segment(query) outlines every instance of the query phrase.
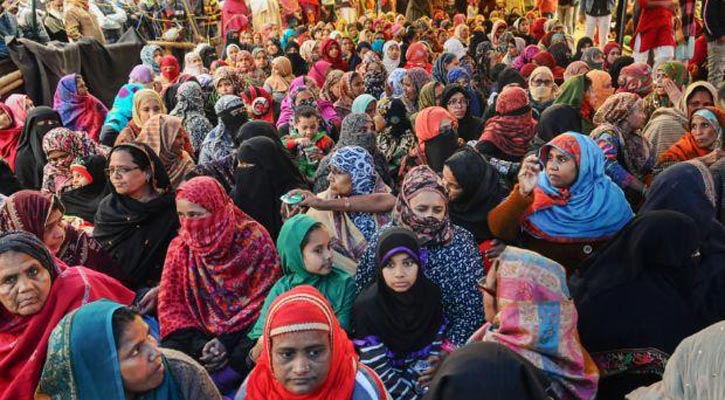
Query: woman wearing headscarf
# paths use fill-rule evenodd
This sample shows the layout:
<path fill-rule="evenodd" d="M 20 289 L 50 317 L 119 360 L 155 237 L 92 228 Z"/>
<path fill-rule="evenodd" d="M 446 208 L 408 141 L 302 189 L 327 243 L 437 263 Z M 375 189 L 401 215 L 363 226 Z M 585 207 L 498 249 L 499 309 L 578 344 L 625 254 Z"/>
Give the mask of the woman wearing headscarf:
<path fill-rule="evenodd" d="M 21 139 L 21 134 L 23 127 L 14 120 L 13 113 L 7 105 L 0 103 L 0 159 L 6 160 L 12 170 L 15 170 L 15 162 L 18 145 Z"/>
<path fill-rule="evenodd" d="M 460 60 L 467 55 L 468 50 L 465 46 L 460 39 L 454 37 L 447 40 L 446 41 L 443 46 L 443 51 L 446 53 L 450 53 L 456 56 Z"/>
<path fill-rule="evenodd" d="M 565 69 L 557 65 L 555 60 L 552 54 L 545 50 L 542 50 L 533 57 L 532 61 L 533 65 L 538 67 L 543 66 L 548 67 L 552 72 L 555 78 L 557 84 L 562 84 L 564 81 L 563 76 Z"/>
<path fill-rule="evenodd" d="M 4 102 L 6 106 L 8 106 L 12 113 L 12 117 L 16 124 L 22 126 L 27 118 L 27 113 L 34 108 L 33 100 L 28 96 L 24 94 L 17 94 L 17 93 L 9 96 Z"/>
<path fill-rule="evenodd" d="M 351 109 L 351 113 L 366 113 L 372 118 L 375 116 L 377 104 L 377 99 L 372 95 L 367 93 L 363 93 L 354 100 Z"/>
<path fill-rule="evenodd" d="M 697 266 L 695 254 L 698 250 L 698 228 L 691 218 L 679 213 L 668 211 L 644 212 L 629 224 L 593 257 L 582 266 L 584 274 L 574 293 L 574 299 L 579 316 L 578 326 L 582 343 L 590 352 L 600 371 L 599 398 L 620 398 L 639 386 L 647 385 L 661 379 L 666 361 L 680 341 L 697 330 L 698 326 L 691 299 Z"/>
<path fill-rule="evenodd" d="M 60 115 L 49 107 L 39 106 L 29 112 L 18 143 L 15 161 L 15 175 L 24 188 L 38 190 L 41 188 L 43 179 L 43 169 L 47 161 L 42 145 L 43 138 L 47 132 L 62 125 Z"/>
<path fill-rule="evenodd" d="M 656 109 L 667 107 L 673 107 L 678 103 L 688 81 L 688 74 L 685 65 L 676 61 L 669 61 L 671 62 L 662 63 L 655 72 L 654 83 L 654 91 L 645 98 L 646 111 L 648 116 L 651 116 Z"/>
<path fill-rule="evenodd" d="M 424 275 L 425 257 L 415 233 L 404 228 L 392 227 L 383 232 L 376 250 L 375 259 L 376 266 L 374 283 L 362 292 L 353 305 L 353 338 L 362 362 L 374 370 L 382 379 L 391 396 L 397 399 L 417 399 L 425 393 L 428 382 L 419 383 L 419 378 L 431 378 L 446 354 L 454 348 L 445 336 L 446 325 L 443 315 L 440 289 Z"/>
<path fill-rule="evenodd" d="M 382 60 L 388 75 L 392 74 L 394 70 L 398 68 L 401 64 L 401 49 L 400 45 L 397 41 L 393 40 L 388 40 L 383 47 L 383 60 Z"/>
<path fill-rule="evenodd" d="M 159 62 L 161 72 L 160 73 L 162 86 L 164 90 L 173 85 L 179 82 L 179 79 L 181 75 L 181 68 L 179 63 L 177 59 L 172 55 L 163 56 Z"/>
<path fill-rule="evenodd" d="M 323 41 L 321 45 L 321 49 L 322 59 L 330 63 L 332 69 L 347 71 L 349 67 L 347 63 L 342 56 L 342 51 L 339 43 L 336 39 L 328 38 Z"/>
<path fill-rule="evenodd" d="M 616 81 L 617 87 L 616 93 L 621 93 L 625 92 L 629 93 L 633 93 L 644 99 L 652 92 L 653 88 L 652 69 L 647 63 L 633 63 L 622 68 Z M 643 104 L 643 110 L 646 116 L 645 104 Z M 615 83 L 614 76 L 612 76 L 613 80 L 613 86 Z"/>
<path fill-rule="evenodd" d="M 622 53 L 622 49 L 620 45 L 616 42 L 610 40 L 603 48 L 603 54 L 604 58 L 603 67 L 605 70 L 609 70 L 612 65 L 617 58 L 621 57 Z"/>
<path fill-rule="evenodd" d="M 290 61 L 292 65 L 293 70 L 293 74 L 297 77 L 302 76 L 306 74 L 309 68 L 305 60 L 301 57 L 300 52 L 300 46 L 296 41 L 291 40 L 285 47 L 285 55 Z"/>
<path fill-rule="evenodd" d="M 288 154 L 279 143 L 279 139 L 272 139 L 268 137 L 254 137 L 243 142 L 237 152 L 235 165 L 239 165 L 234 175 L 235 187 L 244 189 L 234 191 L 233 196 L 236 206 L 265 227 L 272 238 L 276 239 L 282 226 L 281 208 L 282 204 L 280 197 L 294 189 L 307 189 L 307 184 Z M 251 122 L 248 124 L 262 124 L 262 122 Z"/>
<path fill-rule="evenodd" d="M 448 84 L 448 73 L 451 68 L 455 67 L 458 63 L 458 57 L 451 53 L 442 53 L 436 60 L 433 67 L 432 71 L 432 75 L 433 79 L 443 84 L 444 85 Z"/>
<path fill-rule="evenodd" d="M 186 174 L 192 170 L 195 164 L 192 158 L 184 148 L 184 143 L 188 139 L 182 125 L 182 120 L 177 117 L 162 115 L 158 115 L 150 118 L 145 124 L 136 141 L 148 145 L 160 158 L 170 181 L 171 187 L 176 188 L 184 181 Z"/>
<path fill-rule="evenodd" d="M 421 165 L 427 165 L 438 174 L 442 172 L 444 161 L 454 153 L 461 144 L 457 131 L 458 120 L 445 108 L 438 106 L 423 109 L 416 118 L 415 127 L 415 134 L 418 142 L 403 160 L 398 173 L 398 178 L 401 182 L 411 168 Z"/>
<path fill-rule="evenodd" d="M 473 114 L 471 104 L 472 102 L 470 94 L 466 87 L 455 83 L 451 83 L 444 88 L 441 98 L 440 106 L 445 108 L 457 121 L 457 128 L 458 136 L 466 142 L 472 141 L 480 137 L 484 129 L 484 124 L 482 120 Z"/>
<path fill-rule="evenodd" d="M 512 67 L 517 70 L 520 70 L 524 65 L 533 61 L 533 57 L 541 51 L 538 46 L 532 45 L 528 45 L 523 51 L 514 61 Z"/>
<path fill-rule="evenodd" d="M 223 95 L 217 102 L 215 106 L 215 111 L 218 117 L 218 124 L 207 135 L 202 143 L 199 154 L 199 163 L 207 163 L 215 160 L 219 160 L 233 153 L 235 149 L 233 139 L 235 133 L 248 119 L 244 104 L 240 97 L 233 95 Z"/>
<path fill-rule="evenodd" d="M 325 100 L 334 105 L 334 104 L 338 99 L 340 94 L 339 91 L 341 79 L 344 74 L 343 70 L 331 70 L 328 74 L 323 85 L 320 90 L 320 98 Z"/>
<path fill-rule="evenodd" d="M 141 132 L 144 125 L 153 115 L 166 114 L 167 111 L 162 98 L 155 90 L 149 89 L 140 89 L 133 97 L 132 118 L 115 139 L 114 144 L 117 145 L 134 141 Z"/>
<path fill-rule="evenodd" d="M 595 69 L 588 72 L 586 75 L 592 82 L 592 89 L 594 92 L 596 100 L 591 103 L 595 111 L 599 109 L 602 104 L 614 93 L 614 89 L 612 85 L 612 79 L 608 72 L 599 69 Z"/>
<path fill-rule="evenodd" d="M 389 73 L 387 81 L 385 97 L 397 97 L 402 98 L 404 95 L 404 89 L 402 81 L 405 75 L 406 71 L 404 68 L 395 68 Z"/>
<path fill-rule="evenodd" d="M 320 60 L 311 65 L 311 67 L 307 75 L 310 78 L 316 83 L 316 87 L 320 89 L 324 86 L 326 80 L 328 75 L 332 70 L 332 64 L 329 62 L 324 60 Z"/>
<path fill-rule="evenodd" d="M 201 363 L 209 371 L 218 377 L 229 368 L 240 375 L 246 370 L 246 354 L 240 349 L 246 347 L 247 333 L 258 317 L 266 296 L 274 283 L 282 274 L 273 240 L 261 225 L 236 207 L 221 185 L 212 177 L 196 177 L 184 183 L 175 194 L 181 227 L 177 236 L 169 245 L 160 284 L 158 310 L 164 347 L 180 350 Z M 210 357 L 214 348 L 225 357 Z M 229 362 L 226 368 L 221 367 L 225 360 Z"/>
<path fill-rule="evenodd" d="M 376 99 L 380 99 L 385 90 L 387 77 L 387 73 L 383 64 L 377 56 L 372 52 L 368 52 L 363 59 L 363 61 L 357 69 L 362 75 L 365 88 L 365 93 L 369 94 Z"/>
<path fill-rule="evenodd" d="M 443 182 L 430 167 L 420 166 L 411 170 L 406 176 L 401 188 L 393 214 L 393 221 L 379 230 L 368 243 L 368 248 L 362 258 L 355 277 L 358 293 L 366 288 L 373 280 L 377 271 L 375 256 L 380 237 L 390 226 L 406 228 L 416 233 L 421 245 L 428 253 L 428 260 L 424 271 L 426 276 L 441 289 L 443 312 L 447 321 L 446 336 L 457 345 L 461 345 L 482 322 L 482 305 L 480 297 L 475 290 L 475 281 L 483 276 L 482 261 L 473 236 L 466 230 L 450 222 L 448 196 Z M 433 215 L 418 212 L 418 206 L 436 210 Z"/>
<path fill-rule="evenodd" d="M 571 106 L 579 111 L 582 129 L 581 133 L 588 135 L 594 129 L 593 118 L 595 111 L 594 105 L 598 100 L 597 95 L 593 88 L 593 80 L 586 75 L 576 75 L 568 80 L 562 85 L 556 98 L 553 104 L 566 104 Z"/>
<path fill-rule="evenodd" d="M 430 74 L 432 71 L 432 65 L 430 62 L 429 51 L 425 44 L 419 41 L 410 45 L 407 50 L 405 58 L 406 62 L 404 67 L 409 70 L 413 68 L 422 68 L 426 73 Z"/>
<path fill-rule="evenodd" d="M 558 91 L 558 86 L 556 85 L 554 75 L 547 66 L 541 66 L 534 69 L 528 80 L 528 93 L 532 110 L 532 117 L 538 121 L 544 110 L 551 106 L 553 103 Z"/>
<path fill-rule="evenodd" d="M 359 361 L 354 346 L 336 317 L 335 302 L 311 285 L 303 284 L 281 295 L 269 305 L 269 312 L 260 329 L 259 354 L 258 362 L 248 378 L 236 394 L 235 400 L 278 400 L 296 397 L 308 399 L 373 400 L 384 400 L 389 396 L 379 377 L 368 367 Z M 311 377 L 302 385 L 294 384 L 288 379 L 277 374 L 284 366 L 277 356 L 285 340 L 291 340 L 287 345 L 300 346 L 300 350 L 313 345 L 322 346 L 330 355 L 323 360 L 310 359 L 310 368 L 305 375 Z"/>
<path fill-rule="evenodd" d="M 528 150 L 531 140 L 535 134 L 537 121 L 532 117 L 531 107 L 528 100 L 528 95 L 525 90 L 519 87 L 506 87 L 498 96 L 496 102 L 496 115 L 488 119 L 476 147 L 481 154 L 487 157 L 505 161 L 520 162 Z"/>
<path fill-rule="evenodd" d="M 500 174 L 476 151 L 467 146 L 459 150 L 446 160 L 442 173 L 443 178 L 449 193 L 451 222 L 464 228 L 473 234 L 474 238 L 480 249 L 488 248 L 493 237 L 488 226 L 487 215 L 494 208 L 508 195 L 509 191 L 503 184 Z"/>
<path fill-rule="evenodd" d="M 594 399 L 597 393 L 598 369 L 580 341 L 577 329 L 577 310 L 568 290 L 566 271 L 561 265 L 532 251 L 508 246 L 496 260 L 480 286 L 484 299 L 486 323 L 471 337 L 471 341 L 478 341 L 499 343 L 518 353 L 540 369 L 551 384 L 550 390 L 556 399 Z M 551 318 L 552 314 L 560 317 Z M 527 314 L 526 318 L 519 317 Z"/>
<path fill-rule="evenodd" d="M 410 114 L 420 111 L 423 111 L 418 108 L 418 97 L 423 86 L 427 83 L 431 81 L 431 77 L 428 72 L 422 68 L 408 68 L 407 72 L 403 79 L 404 95 L 403 100 L 406 106 L 408 114 Z"/>
<path fill-rule="evenodd" d="M 589 68 L 593 70 L 597 69 L 602 70 L 604 62 L 604 54 L 600 48 L 596 47 L 589 47 L 582 52 L 581 61 L 585 62 L 589 67 Z"/>
<path fill-rule="evenodd" d="M 157 399 L 180 399 L 189 400 L 199 398 L 218 400 L 222 399 L 214 384 L 202 367 L 184 354 L 168 349 L 159 348 L 156 341 L 150 336 L 139 341 L 138 332 L 150 328 L 136 311 L 114 301 L 102 299 L 83 306 L 63 318 L 54 329 L 48 342 L 48 354 L 36 394 L 37 399 L 66 398 L 94 398 L 101 397 L 111 400 L 121 400 L 129 396 L 142 396 Z M 134 374 L 129 376 L 131 368 Z"/>
<path fill-rule="evenodd" d="M 703 107 L 693 113 L 690 119 L 690 129 L 684 136 L 658 157 L 656 169 L 658 172 L 678 162 L 696 159 L 709 166 L 725 156 L 725 151 L 723 147 L 723 128 L 725 124 L 725 111 L 715 107 Z"/>
<path fill-rule="evenodd" d="M 159 62 L 163 55 L 163 51 L 161 47 L 157 45 L 148 44 L 141 49 L 140 56 L 143 65 L 146 65 L 152 68 L 153 72 L 159 75 L 161 71 Z"/>
<path fill-rule="evenodd" d="M 631 93 L 618 93 L 608 98 L 594 116 L 594 121 L 597 125 L 590 135 L 597 143 L 604 153 L 606 158 L 605 169 L 607 176 L 625 191 L 632 204 L 637 204 L 646 194 L 645 178 L 650 174 L 655 161 L 648 141 L 640 135 L 639 130 L 644 126 L 645 118 L 642 100 L 636 95 Z"/>
<path fill-rule="evenodd" d="M 565 82 L 577 75 L 587 74 L 591 69 L 589 67 L 585 62 L 581 61 L 572 61 L 566 68 L 564 72 L 563 77 Z"/>
<path fill-rule="evenodd" d="M 206 136 L 214 127 L 206 117 L 204 111 L 204 100 L 201 86 L 196 82 L 191 81 L 181 84 L 176 94 L 177 102 L 175 107 L 168 115 L 182 119 L 182 123 L 183 129 L 188 133 L 191 144 L 195 152 L 194 157 L 200 151 L 203 141 Z"/>
<path fill-rule="evenodd" d="M 59 127 L 50 131 L 43 137 L 42 144 L 43 151 L 48 162 L 43 169 L 43 180 L 41 186 L 42 192 L 57 194 L 63 191 L 71 189 L 72 175 L 70 168 L 71 163 L 78 157 L 85 157 L 94 154 L 104 154 L 101 148 L 83 132 L 75 132 L 63 127 Z"/>
<path fill-rule="evenodd" d="M 280 107 L 280 114 L 276 123 L 277 127 L 281 128 L 290 122 L 294 114 L 294 108 L 296 105 L 294 99 L 301 91 L 301 87 L 305 87 L 304 89 L 310 91 L 313 95 L 315 105 L 324 121 L 329 133 L 333 133 L 332 128 L 338 129 L 342 121 L 335 111 L 334 106 L 328 101 L 316 97 L 315 91 L 311 90 L 312 87 L 322 88 L 322 85 L 316 87 L 316 82 L 308 76 L 301 76 L 292 81 L 288 95 L 283 101 Z"/>
<path fill-rule="evenodd" d="M 71 267 L 62 272 L 43 242 L 35 236 L 25 232 L 4 232 L 0 234 L 0 274 L 17 273 L 16 269 L 20 265 L 24 272 L 29 268 L 37 268 L 37 276 L 45 282 L 40 291 L 39 301 L 31 303 L 30 307 L 18 307 L 13 301 L 15 309 L 7 309 L 5 301 L 0 309 L 3 316 L 0 321 L 0 366 L 4 373 L 0 375 L 0 399 L 23 399 L 32 398 L 36 390 L 46 358 L 49 338 L 53 329 L 64 316 L 83 305 L 101 298 L 110 299 L 128 305 L 134 300 L 134 293 L 107 275 L 81 267 Z M 18 284 L 17 280 L 10 284 L 11 288 Z M 28 262 L 32 262 L 31 267 L 27 266 Z"/>
<path fill-rule="evenodd" d="M 402 100 L 395 98 L 384 98 L 378 104 L 377 112 L 385 119 L 385 127 L 381 133 L 377 136 L 377 145 L 387 162 L 389 174 L 393 178 L 396 183 L 395 189 L 397 189 L 398 175 L 403 159 L 416 145 L 417 140 L 410 121 L 407 117 L 406 112 L 406 107 Z"/>
<path fill-rule="evenodd" d="M 106 116 L 100 135 L 100 142 L 105 145 L 113 145 L 120 132 L 124 129 L 132 118 L 133 110 L 133 101 L 135 93 L 145 88 L 142 84 L 134 83 L 130 83 L 121 87 L 116 96 L 111 109 Z"/>
<path fill-rule="evenodd" d="M 522 245 L 563 265 L 569 275 L 577 268 L 580 262 L 614 235 L 631 220 L 633 213 L 621 189 L 605 175 L 605 156 L 593 140 L 586 136 L 572 132 L 559 135 L 540 149 L 538 158 L 532 154 L 524 160 L 518 177 L 519 183 L 515 185 L 509 197 L 489 213 L 488 220 L 491 231 L 498 238 L 508 241 L 518 240 Z M 541 172 L 540 159 L 546 169 Z"/>
<path fill-rule="evenodd" d="M 174 195 L 168 177 L 161 160 L 151 148 L 145 144 L 133 142 L 115 146 L 109 155 L 108 172 L 111 185 L 111 193 L 101 201 L 94 219 L 94 237 L 112 257 L 115 264 L 119 266 L 126 277 L 128 287 L 134 289 L 156 286 L 159 281 L 168 245 L 176 235 L 179 226 L 174 201 Z"/>
<path fill-rule="evenodd" d="M 60 114 L 63 126 L 71 130 L 86 132 L 94 141 L 98 141 L 101 129 L 108 110 L 97 98 L 90 94 L 82 77 L 77 74 L 71 74 L 63 77 L 58 83 L 54 96 L 54 104 L 53 108 Z"/>
<path fill-rule="evenodd" d="M 226 57 L 224 60 L 229 67 L 233 68 L 237 68 L 237 62 L 238 56 L 241 51 L 240 45 L 233 43 L 231 43 L 226 45 L 224 52 L 224 54 Z"/>
<path fill-rule="evenodd" d="M 270 77 L 265 80 L 264 85 L 264 89 L 271 94 L 275 103 L 280 104 L 288 93 L 291 83 L 294 78 L 291 61 L 286 57 L 282 56 L 273 59 L 271 64 L 272 68 Z"/>
<path fill-rule="evenodd" d="M 340 96 L 334 104 L 334 107 L 337 114 L 343 121 L 352 112 L 351 108 L 354 100 L 364 92 L 365 88 L 363 77 L 357 72 L 351 71 L 343 74 L 342 78 L 340 80 Z"/>
<path fill-rule="evenodd" d="M 715 87 L 704 81 L 698 81 L 688 85 L 674 107 L 661 107 L 655 110 L 649 117 L 647 124 L 643 130 L 643 135 L 651 142 L 656 159 L 669 149 L 691 129 L 690 121 L 694 112 L 700 108 L 717 104 L 718 96 Z M 648 98 L 659 91 L 655 89 Z M 644 104 L 648 104 L 646 97 Z"/>

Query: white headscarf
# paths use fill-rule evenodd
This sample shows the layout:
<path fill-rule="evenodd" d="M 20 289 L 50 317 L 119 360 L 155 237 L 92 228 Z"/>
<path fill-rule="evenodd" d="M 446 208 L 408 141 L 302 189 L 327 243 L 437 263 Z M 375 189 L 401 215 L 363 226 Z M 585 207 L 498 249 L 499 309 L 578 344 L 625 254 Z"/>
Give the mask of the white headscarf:
<path fill-rule="evenodd" d="M 467 49 L 458 38 L 449 38 L 444 44 L 444 52 L 452 53 L 457 56 L 459 60 L 463 58 L 467 53 Z"/>
<path fill-rule="evenodd" d="M 390 40 L 384 43 L 383 50 L 383 63 L 388 75 L 399 66 L 400 62 L 400 55 L 397 60 L 394 60 L 388 57 L 388 49 L 394 45 L 398 46 L 400 49 L 400 44 L 394 40 Z"/>

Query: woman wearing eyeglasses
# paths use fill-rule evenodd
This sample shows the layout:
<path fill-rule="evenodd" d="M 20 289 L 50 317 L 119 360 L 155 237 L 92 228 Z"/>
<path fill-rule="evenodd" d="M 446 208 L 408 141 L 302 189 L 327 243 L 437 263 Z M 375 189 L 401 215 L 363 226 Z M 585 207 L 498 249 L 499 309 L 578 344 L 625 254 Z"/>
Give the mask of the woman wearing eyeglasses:
<path fill-rule="evenodd" d="M 122 268 L 128 287 L 132 289 L 155 286 L 159 282 L 167 248 L 171 240 L 176 236 L 179 224 L 176 212 L 174 193 L 167 174 L 160 159 L 148 145 L 132 142 L 116 146 L 111 150 L 107 170 L 112 192 L 100 202 L 94 221 L 94 236 L 113 258 L 114 262 Z"/>
<path fill-rule="evenodd" d="M 473 116 L 471 109 L 471 98 L 469 93 L 464 86 L 454 83 L 446 86 L 443 91 L 440 105 L 448 110 L 447 111 L 457 119 L 458 123 L 458 135 L 467 142 L 471 140 L 477 140 L 483 131 L 484 123 L 480 118 Z"/>

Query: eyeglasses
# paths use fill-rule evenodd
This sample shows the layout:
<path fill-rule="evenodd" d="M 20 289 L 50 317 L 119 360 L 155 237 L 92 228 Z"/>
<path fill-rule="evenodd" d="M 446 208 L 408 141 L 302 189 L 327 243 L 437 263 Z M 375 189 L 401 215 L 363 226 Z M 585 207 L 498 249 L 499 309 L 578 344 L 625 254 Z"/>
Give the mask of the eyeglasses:
<path fill-rule="evenodd" d="M 468 101 L 464 99 L 465 100 L 461 100 L 457 101 L 456 100 L 450 101 L 448 102 L 448 106 L 459 108 L 462 108 L 467 106 L 468 105 Z"/>
<path fill-rule="evenodd" d="M 477 280 L 476 285 L 478 289 L 486 293 L 495 298 L 496 297 L 496 293 L 493 289 L 486 287 L 486 276 L 488 275 L 484 275 L 484 276 Z M 491 273 L 491 271 L 488 272 Z"/>
<path fill-rule="evenodd" d="M 134 170 L 138 170 L 142 168 L 138 167 L 125 167 L 121 166 L 119 167 L 111 167 L 107 168 L 104 170 L 108 176 L 111 176 L 116 174 L 117 173 L 121 175 L 125 175 Z"/>

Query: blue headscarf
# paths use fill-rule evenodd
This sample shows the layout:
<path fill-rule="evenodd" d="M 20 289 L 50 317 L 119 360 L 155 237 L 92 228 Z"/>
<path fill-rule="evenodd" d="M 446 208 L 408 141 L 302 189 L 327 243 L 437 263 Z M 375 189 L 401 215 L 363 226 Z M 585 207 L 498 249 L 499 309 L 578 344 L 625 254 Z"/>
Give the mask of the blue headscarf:
<path fill-rule="evenodd" d="M 331 157 L 330 164 L 351 177 L 353 195 L 367 195 L 373 192 L 377 178 L 374 161 L 370 153 L 360 146 L 345 146 L 335 151 Z"/>
<path fill-rule="evenodd" d="M 404 89 L 402 81 L 406 73 L 406 69 L 402 68 L 395 68 L 390 74 L 388 78 L 388 83 L 391 87 L 393 92 L 392 97 L 402 97 L 404 94 Z"/>
<path fill-rule="evenodd" d="M 280 42 L 281 46 L 281 49 L 286 49 L 287 45 L 288 44 L 290 39 L 293 38 L 293 37 L 295 33 L 293 29 L 289 28 L 288 28 L 284 31 L 282 39 Z"/>
<path fill-rule="evenodd" d="M 470 103 L 471 115 L 479 117 L 481 116 L 483 112 L 480 99 L 478 95 L 473 88 L 471 82 L 471 75 L 464 67 L 452 67 L 447 76 L 448 82 L 452 84 L 457 82 L 460 78 L 466 81 L 463 85 L 470 98 Z"/>
<path fill-rule="evenodd" d="M 376 101 L 375 97 L 369 94 L 365 93 L 357 97 L 353 102 L 351 109 L 351 113 L 366 113 L 367 108 L 371 102 Z"/>
<path fill-rule="evenodd" d="M 127 126 L 128 122 L 132 119 L 133 99 L 135 93 L 144 88 L 143 85 L 136 83 L 130 83 L 123 86 L 119 91 L 114 101 L 112 108 L 106 116 L 104 123 L 104 126 L 110 126 L 114 131 L 119 132 Z"/>
<path fill-rule="evenodd" d="M 451 53 L 443 53 L 437 58 L 433 67 L 432 73 L 434 80 L 438 81 L 444 85 L 448 84 L 448 80 L 446 70 L 446 65 L 452 62 L 456 59 L 455 55 Z"/>
<path fill-rule="evenodd" d="M 382 56 L 383 54 L 383 49 L 385 42 L 385 41 L 381 39 L 377 39 L 373 41 L 371 46 L 372 50 Z"/>
<path fill-rule="evenodd" d="M 155 73 L 160 73 L 160 65 L 154 59 L 154 52 L 158 50 L 159 51 L 163 52 L 162 48 L 157 45 L 153 45 L 149 44 L 144 46 L 141 50 L 140 55 L 141 60 L 143 65 L 146 65 L 152 68 Z"/>
<path fill-rule="evenodd" d="M 553 186 L 545 172 L 539 174 L 537 185 L 534 191 L 534 202 L 527 212 L 522 224 L 525 230 L 533 236 L 555 242 L 572 242 L 610 238 L 632 219 L 633 212 L 622 191 L 605 173 L 605 156 L 596 143 L 588 136 L 573 132 L 567 132 L 556 137 L 541 148 L 539 158 L 544 163 L 551 148 L 555 148 L 577 160 L 578 174 L 573 184 L 568 189 L 560 189 Z"/>
<path fill-rule="evenodd" d="M 124 305 L 107 300 L 99 300 L 88 304 L 65 316 L 53 331 L 49 339 L 48 354 L 39 385 L 38 391 L 53 398 L 72 398 L 72 392 L 77 393 L 77 398 L 86 399 L 125 400 L 125 396 L 116 345 L 113 332 L 112 322 L 113 314 Z M 164 400 L 181 399 L 181 395 L 163 355 L 160 355 L 165 368 L 163 381 L 161 385 L 140 397 L 142 399 Z"/>

